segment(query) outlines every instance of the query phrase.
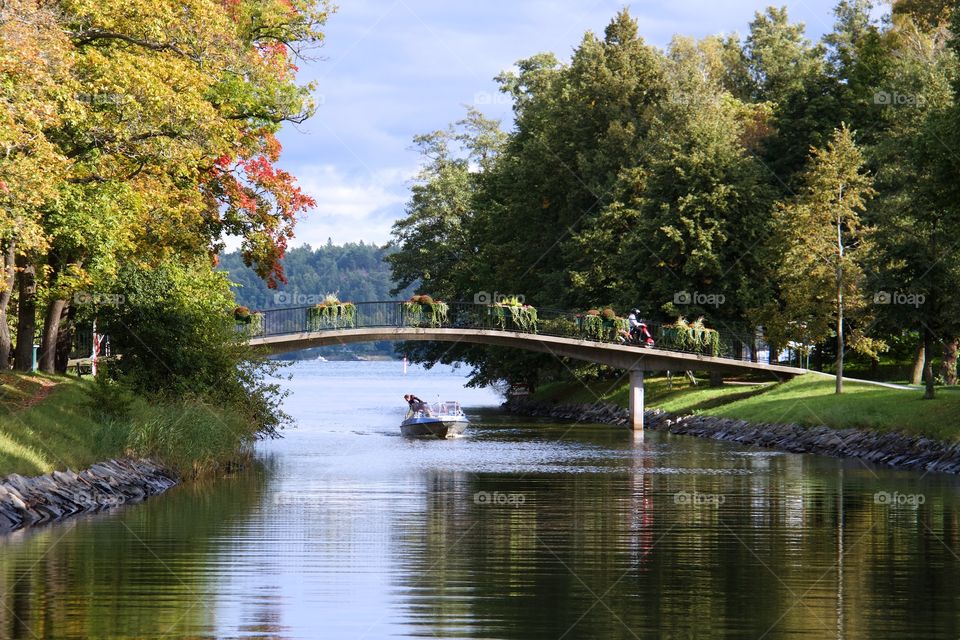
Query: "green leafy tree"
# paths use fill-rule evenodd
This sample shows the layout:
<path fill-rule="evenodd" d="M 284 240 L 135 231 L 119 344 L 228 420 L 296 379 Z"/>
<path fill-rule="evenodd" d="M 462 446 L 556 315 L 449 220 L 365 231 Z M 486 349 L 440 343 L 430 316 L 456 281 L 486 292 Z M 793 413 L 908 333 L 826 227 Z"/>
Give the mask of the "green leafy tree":
<path fill-rule="evenodd" d="M 44 304 L 41 368 L 52 372 L 61 323 L 77 285 L 98 279 L 87 266 L 134 258 L 146 264 L 179 256 L 187 259 L 218 252 L 227 233 L 240 237 L 245 259 L 271 285 L 283 280 L 280 262 L 298 215 L 313 204 L 289 173 L 275 167 L 281 148 L 274 135 L 284 121 L 301 122 L 313 112 L 310 87 L 296 84 L 294 60 L 323 37 L 319 29 L 326 18 L 327 4 L 322 0 L 219 3 L 213 0 L 181 2 L 93 2 L 89 0 L 62 0 L 53 13 L 62 37 L 70 90 L 58 92 L 57 115 L 42 128 L 43 140 L 66 161 L 48 199 L 31 207 L 42 240 L 17 252 L 23 279 L 19 297 L 17 362 L 20 369 L 28 366 L 38 300 Z M 107 216 L 89 216 L 119 192 L 134 235 L 122 242 L 89 235 L 115 230 Z M 26 112 L 31 96 L 17 94 Z M 99 226 L 84 223 L 99 217 L 106 223 Z"/>
<path fill-rule="evenodd" d="M 520 73 L 501 75 L 502 87 L 514 97 L 516 128 L 494 168 L 485 177 L 478 207 L 482 211 L 474 238 L 480 249 L 479 263 L 489 265 L 489 281 L 500 291 L 526 295 L 528 302 L 553 306 L 580 306 L 590 301 L 570 282 L 569 271 L 581 270 L 581 247 L 572 237 L 611 202 L 622 169 L 638 164 L 649 152 L 648 138 L 656 125 L 656 112 L 668 95 L 660 54 L 639 37 L 636 21 L 624 10 L 609 23 L 602 39 L 587 33 L 567 66 L 558 64 L 552 56 L 540 56 L 520 63 Z"/>
<path fill-rule="evenodd" d="M 470 170 L 472 164 L 484 171 L 494 165 L 503 145 L 504 135 L 499 129 L 499 123 L 485 118 L 478 111 L 470 110 L 466 118 L 447 129 L 416 137 L 415 142 L 424 160 L 406 210 L 407 215 L 394 224 L 392 234 L 397 251 L 387 257 L 396 281 L 394 294 L 415 285 L 423 292 L 438 298 L 452 299 L 463 295 L 476 280 L 476 250 L 469 236 L 469 228 L 473 221 L 475 209 L 473 199 L 477 192 L 477 175 Z"/>
<path fill-rule="evenodd" d="M 104 307 L 100 313 L 104 329 L 110 334 L 112 347 L 123 357 L 110 364 L 109 374 L 143 395 L 159 399 L 201 398 L 216 405 L 230 407 L 240 412 L 269 435 L 283 426 L 285 417 L 278 404 L 284 395 L 268 377 L 276 369 L 256 354 L 236 328 L 233 317 L 234 301 L 226 274 L 213 270 L 209 262 L 201 259 L 187 264 L 170 263 L 150 269 L 125 264 L 118 276 L 120 303 Z"/>
<path fill-rule="evenodd" d="M 866 150 L 879 194 L 872 205 L 870 225 L 876 228 L 877 259 L 874 269 L 875 291 L 900 291 L 923 304 L 894 304 L 879 306 L 880 325 L 889 333 L 911 332 L 920 337 L 920 365 L 926 385 L 925 398 L 935 397 L 934 359 L 941 344 L 949 345 L 960 332 L 955 293 L 960 285 L 954 258 L 956 229 L 960 228 L 954 204 L 956 165 L 949 147 L 955 143 L 956 104 L 957 50 L 949 47 L 940 29 L 924 30 L 907 14 L 898 14 L 890 28 L 879 37 L 882 47 L 870 54 L 880 72 L 873 75 L 872 93 L 879 98 L 870 109 L 874 134 L 871 144 Z"/>
<path fill-rule="evenodd" d="M 55 196 L 57 185 L 67 170 L 68 160 L 57 146 L 46 137 L 46 131 L 61 125 L 64 112 L 69 114 L 70 96 L 75 87 L 71 73 L 70 44 L 56 8 L 46 3 L 12 0 L 0 6 L 0 92 L 4 105 L 0 115 L 0 370 L 8 368 L 12 343 L 7 312 L 15 290 L 18 257 L 22 266 L 24 257 L 44 250 L 46 241 L 40 225 L 39 209 Z M 33 345 L 32 331 L 27 339 Z"/>
<path fill-rule="evenodd" d="M 744 46 L 745 55 L 754 86 L 754 97 L 758 100 L 782 103 L 791 95 L 803 90 L 807 77 L 820 72 L 823 66 L 823 50 L 809 41 L 805 36 L 805 27 L 802 23 L 796 24 L 790 23 L 787 8 L 768 7 L 763 13 L 757 12 L 754 19 L 750 24 L 750 31 Z"/>
<path fill-rule="evenodd" d="M 395 287 L 391 270 L 386 259 L 395 249 L 361 242 L 342 245 L 330 244 L 314 248 L 309 245 L 293 248 L 284 255 L 282 265 L 287 276 L 287 283 L 276 289 L 270 289 L 254 270 L 244 265 L 242 256 L 238 251 L 221 256 L 218 268 L 229 273 L 238 304 L 254 310 L 262 310 L 278 306 L 305 305 L 306 301 L 298 301 L 294 296 L 311 296 L 314 302 L 327 293 L 336 293 L 341 300 L 355 302 L 392 300 L 395 296 L 390 292 Z M 415 292 L 411 289 L 400 291 L 400 298 L 405 299 Z"/>
<path fill-rule="evenodd" d="M 867 202 L 874 194 L 871 178 L 863 173 L 864 160 L 848 128 L 838 129 L 825 149 L 813 149 L 808 167 L 803 176 L 801 191 L 794 197 L 778 206 L 775 215 L 774 236 L 781 258 L 777 271 L 782 283 L 782 307 L 768 317 L 767 330 L 781 342 L 788 338 L 805 345 L 823 342 L 835 331 L 837 350 L 836 373 L 836 393 L 842 393 L 845 349 L 849 346 L 859 351 L 874 353 L 881 346 L 865 335 L 862 316 L 868 308 L 864 266 L 870 247 L 869 230 L 862 225 L 861 218 Z M 845 326 L 860 315 L 861 325 L 845 336 Z"/>
<path fill-rule="evenodd" d="M 676 41 L 664 68 L 673 88 L 658 112 L 657 138 L 649 142 L 651 154 L 642 164 L 622 170 L 612 203 L 576 237 L 583 259 L 590 269 L 573 273 L 573 284 L 594 303 L 610 299 L 623 308 L 638 305 L 648 314 L 656 315 L 666 303 L 671 313 L 710 316 L 714 321 L 735 322 L 765 293 L 758 248 L 767 234 L 773 191 L 768 187 L 766 172 L 750 153 L 758 127 L 762 128 L 766 119 L 762 107 L 745 104 L 726 92 L 718 81 L 707 78 L 699 71 L 703 66 L 703 51 Z M 712 294 L 719 303 L 708 307 L 677 309 L 672 306 L 676 296 L 684 291 Z"/>

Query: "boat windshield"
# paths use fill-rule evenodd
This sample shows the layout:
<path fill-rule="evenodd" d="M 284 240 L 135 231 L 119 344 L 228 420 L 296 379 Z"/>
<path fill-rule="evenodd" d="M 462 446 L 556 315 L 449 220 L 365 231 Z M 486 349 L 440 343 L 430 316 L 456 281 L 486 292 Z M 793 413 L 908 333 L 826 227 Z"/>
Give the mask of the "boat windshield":
<path fill-rule="evenodd" d="M 407 417 L 433 417 L 460 416 L 464 415 L 458 401 L 443 401 L 445 402 L 426 403 L 426 410 L 413 411 L 413 410 L 408 411 Z"/>

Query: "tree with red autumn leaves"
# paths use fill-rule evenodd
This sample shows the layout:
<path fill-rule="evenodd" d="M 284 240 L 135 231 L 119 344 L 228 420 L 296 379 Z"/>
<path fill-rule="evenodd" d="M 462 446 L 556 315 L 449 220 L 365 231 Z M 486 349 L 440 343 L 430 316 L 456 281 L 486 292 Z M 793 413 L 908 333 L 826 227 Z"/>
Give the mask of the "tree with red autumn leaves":
<path fill-rule="evenodd" d="M 12 0 L 0 7 L 0 78 L 9 112 L 0 123 L 0 141 L 9 151 L 0 161 L 0 242 L 5 268 L 0 287 L 0 321 L 13 297 L 17 302 L 18 368 L 27 369 L 38 317 L 43 318 L 41 369 L 54 371 L 62 323 L 76 312 L 78 292 L 110 287 L 120 264 L 156 265 L 218 254 L 230 236 L 239 238 L 245 261 L 273 287 L 284 280 L 281 261 L 298 217 L 315 205 L 290 173 L 277 167 L 282 149 L 275 136 L 284 122 L 301 123 L 313 114 L 312 86 L 296 83 L 297 63 L 323 40 L 321 29 L 330 10 L 327 0 Z M 6 367 L 10 340 L 0 330 L 0 368 Z M 25 58 L 35 54 L 42 65 Z"/>

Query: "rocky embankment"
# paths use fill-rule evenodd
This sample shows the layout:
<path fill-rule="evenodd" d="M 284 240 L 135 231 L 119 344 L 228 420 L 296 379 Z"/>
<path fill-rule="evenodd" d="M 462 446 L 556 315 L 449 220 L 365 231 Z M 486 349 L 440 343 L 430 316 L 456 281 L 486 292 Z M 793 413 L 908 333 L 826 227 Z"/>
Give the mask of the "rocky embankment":
<path fill-rule="evenodd" d="M 838 430 L 825 426 L 810 427 L 793 424 L 752 424 L 745 421 L 708 416 L 676 416 L 657 410 L 648 410 L 643 416 L 645 429 L 733 442 L 796 453 L 807 453 L 857 459 L 903 469 L 958 474 L 960 470 L 960 443 L 949 443 L 925 437 L 857 429 Z M 628 424 L 629 414 L 626 409 L 610 404 L 561 405 L 526 399 L 509 401 L 503 405 L 504 409 L 513 414 L 575 421 L 587 423 Z"/>
<path fill-rule="evenodd" d="M 147 460 L 120 459 L 97 464 L 79 473 L 68 470 L 35 477 L 25 477 L 13 474 L 0 481 L 0 535 L 23 527 L 52 522 L 77 514 L 97 511 L 131 502 L 138 502 L 159 494 L 178 484 L 179 480 L 174 473 Z"/>

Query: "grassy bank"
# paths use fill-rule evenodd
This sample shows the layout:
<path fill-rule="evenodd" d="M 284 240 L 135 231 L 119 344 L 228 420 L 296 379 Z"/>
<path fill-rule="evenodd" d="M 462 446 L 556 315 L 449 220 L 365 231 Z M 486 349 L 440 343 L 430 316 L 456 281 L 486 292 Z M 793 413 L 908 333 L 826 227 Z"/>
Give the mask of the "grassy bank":
<path fill-rule="evenodd" d="M 665 377 L 650 377 L 645 380 L 645 402 L 648 408 L 658 408 L 672 413 L 683 414 L 694 413 L 761 393 L 769 389 L 769 385 L 746 386 L 740 385 L 731 385 L 718 388 L 709 388 L 707 380 L 699 380 L 695 386 L 690 379 L 682 376 L 674 376 L 672 381 Z M 542 385 L 532 397 L 549 402 L 575 404 L 601 402 L 616 404 L 624 407 L 628 406 L 629 382 L 625 379 L 615 381 L 561 382 Z"/>
<path fill-rule="evenodd" d="M 0 377 L 0 476 L 12 473 L 35 475 L 69 467 L 77 470 L 99 461 L 124 455 L 152 457 L 184 475 L 202 473 L 235 458 L 251 439 L 252 427 L 241 417 L 199 400 L 187 400 L 163 403 L 149 403 L 140 397 L 129 397 L 122 417 L 106 418 L 103 413 L 102 398 L 97 397 L 93 381 L 68 377 L 3 373 Z"/>
<path fill-rule="evenodd" d="M 814 375 L 805 375 L 784 383 L 751 387 L 739 385 L 710 388 L 703 384 L 695 386 L 675 378 L 673 388 L 669 388 L 666 378 L 653 378 L 646 381 L 646 406 L 680 414 L 699 413 L 746 420 L 759 423 L 795 423 L 808 426 L 825 425 L 836 428 L 861 428 L 919 434 L 950 441 L 960 439 L 960 428 L 955 417 L 960 414 L 960 389 L 948 388 L 939 389 L 936 400 L 923 400 L 921 392 L 854 383 L 845 383 L 845 393 L 839 396 L 834 393 L 834 380 Z M 564 403 L 609 402 L 624 406 L 628 405 L 628 382 L 616 383 L 590 382 L 586 386 L 577 382 L 546 385 L 535 394 L 534 398 Z"/>

